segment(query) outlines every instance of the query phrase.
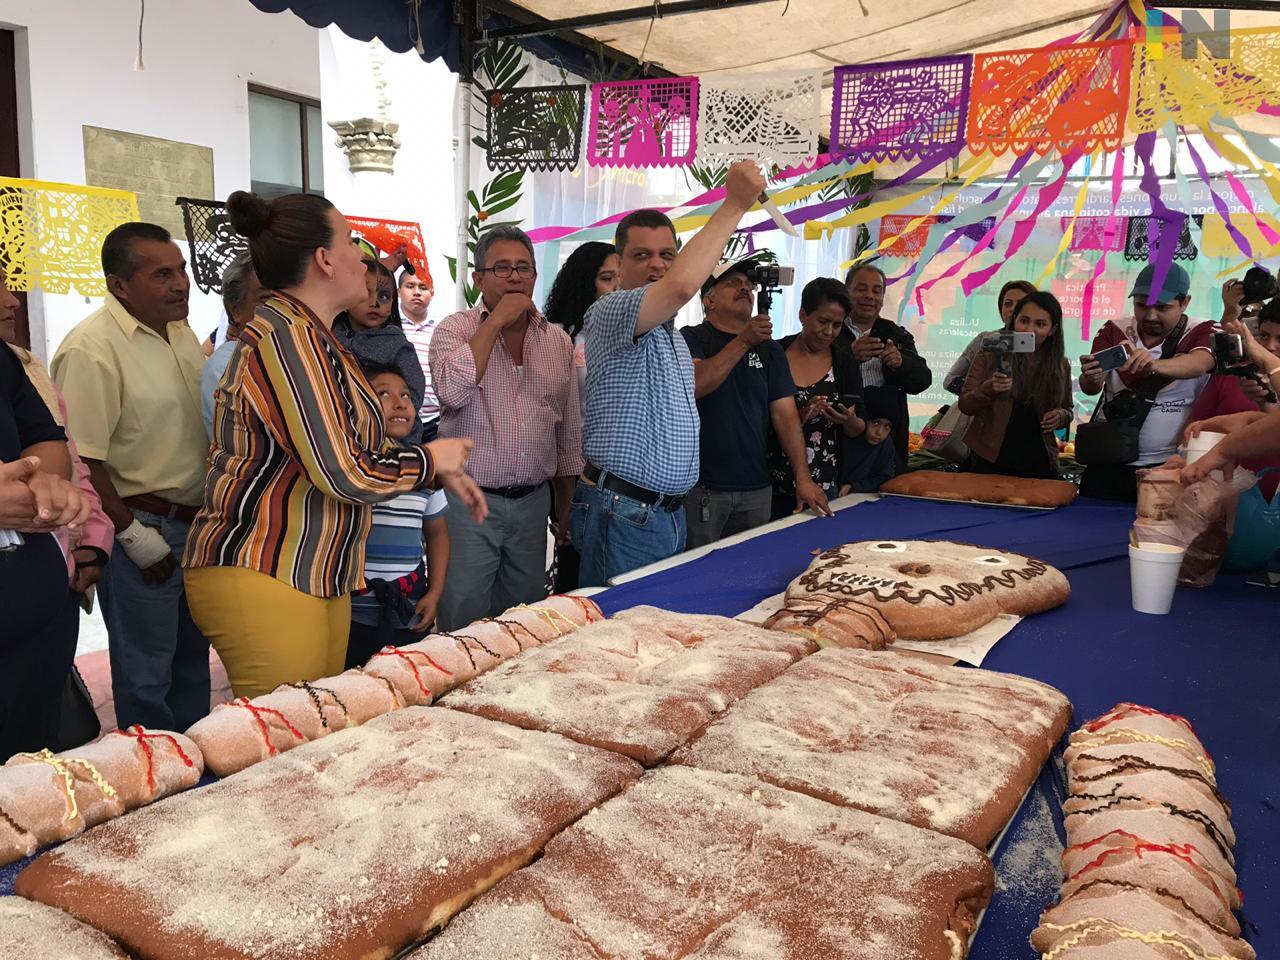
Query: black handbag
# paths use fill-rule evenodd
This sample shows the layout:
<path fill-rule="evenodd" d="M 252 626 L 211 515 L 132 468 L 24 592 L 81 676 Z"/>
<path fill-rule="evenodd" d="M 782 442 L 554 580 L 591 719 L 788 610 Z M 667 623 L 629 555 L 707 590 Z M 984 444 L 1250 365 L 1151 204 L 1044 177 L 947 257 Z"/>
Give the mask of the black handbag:
<path fill-rule="evenodd" d="M 1075 459 L 1084 466 L 1125 465 L 1134 463 L 1139 458 L 1139 439 L 1141 430 L 1154 405 L 1156 395 L 1172 382 L 1171 378 L 1154 374 L 1149 376 L 1135 389 L 1122 391 L 1104 403 L 1106 392 L 1105 383 L 1090 419 L 1076 428 Z M 1172 355 L 1185 332 L 1187 324 L 1185 316 L 1161 345 L 1160 356 Z M 1104 419 L 1098 420 L 1099 411 L 1103 413 Z"/>
<path fill-rule="evenodd" d="M 73 665 L 67 678 L 61 697 L 56 741 L 53 745 L 55 751 L 69 750 L 90 743 L 100 735 L 101 727 L 91 696 L 77 668 Z"/>

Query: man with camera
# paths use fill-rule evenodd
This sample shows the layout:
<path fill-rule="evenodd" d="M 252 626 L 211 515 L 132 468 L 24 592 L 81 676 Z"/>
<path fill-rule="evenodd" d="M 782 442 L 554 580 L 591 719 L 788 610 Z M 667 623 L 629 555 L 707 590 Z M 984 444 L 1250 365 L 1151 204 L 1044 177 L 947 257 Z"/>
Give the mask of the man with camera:
<path fill-rule="evenodd" d="M 1154 288 L 1156 265 L 1151 263 L 1141 271 L 1132 290 L 1134 323 L 1131 334 L 1109 320 L 1094 339 L 1091 353 L 1081 357 L 1080 387 L 1088 395 L 1103 393 L 1092 423 L 1083 425 L 1077 435 L 1077 458 L 1086 465 L 1081 484 L 1081 494 L 1100 499 L 1137 502 L 1136 470 L 1163 463 L 1175 453 L 1192 408 L 1215 366 L 1213 322 L 1186 317 L 1191 279 L 1183 267 L 1171 263 L 1161 288 Z"/>
<path fill-rule="evenodd" d="M 1243 280 L 1229 280 L 1222 287 L 1223 313 L 1221 322 L 1223 331 L 1215 340 L 1219 372 L 1230 375 L 1233 383 L 1223 385 L 1226 391 L 1238 386 L 1238 392 L 1262 410 L 1268 411 L 1275 405 L 1280 387 L 1280 289 L 1274 276 L 1263 267 L 1255 266 L 1245 273 Z M 1256 317 L 1256 335 L 1247 322 Z"/>
<path fill-rule="evenodd" d="M 869 264 L 854 265 L 846 274 L 845 283 L 853 302 L 853 310 L 837 342 L 838 347 L 849 348 L 860 365 L 865 397 L 880 393 L 886 396 L 894 412 L 892 433 L 898 474 L 906 471 L 909 424 L 907 396 L 923 393 L 932 385 L 932 374 L 926 362 L 917 352 L 913 336 L 901 325 L 879 316 L 884 304 L 886 277 L 880 269 Z"/>
<path fill-rule="evenodd" d="M 825 494 L 812 479 L 794 396 L 795 390 L 785 352 L 772 338 L 772 324 L 767 315 L 755 315 L 757 280 L 769 286 L 772 278 L 762 275 L 779 268 L 752 258 L 719 265 L 701 287 L 706 318 L 702 324 L 682 330 L 694 363 L 695 393 L 701 421 L 699 481 L 685 500 L 689 549 L 701 546 L 768 522 L 772 511 L 772 485 L 768 462 L 768 436 L 771 424 L 796 476 L 796 511 L 808 508 L 821 515 L 831 515 Z"/>

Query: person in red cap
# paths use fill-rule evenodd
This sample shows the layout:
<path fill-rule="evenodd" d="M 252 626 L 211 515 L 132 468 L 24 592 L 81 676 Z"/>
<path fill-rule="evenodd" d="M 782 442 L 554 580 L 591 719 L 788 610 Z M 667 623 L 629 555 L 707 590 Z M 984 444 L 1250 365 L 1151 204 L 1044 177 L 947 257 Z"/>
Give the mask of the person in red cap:
<path fill-rule="evenodd" d="M 1093 498 L 1137 502 L 1136 470 L 1164 463 L 1175 453 L 1195 401 L 1204 388 L 1215 365 L 1213 350 L 1214 322 L 1187 317 L 1186 310 L 1191 300 L 1189 275 L 1181 266 L 1171 263 L 1161 286 L 1155 288 L 1156 264 L 1150 264 L 1141 271 L 1132 290 L 1133 323 L 1129 331 L 1109 320 L 1093 340 L 1091 353 L 1081 357 L 1080 387 L 1087 395 L 1103 394 L 1097 415 L 1103 422 L 1127 419 L 1139 426 L 1137 457 L 1129 462 L 1089 463 L 1082 477 L 1081 494 Z M 1129 355 L 1121 368 L 1105 372 L 1095 356 L 1103 350 L 1123 345 Z"/>

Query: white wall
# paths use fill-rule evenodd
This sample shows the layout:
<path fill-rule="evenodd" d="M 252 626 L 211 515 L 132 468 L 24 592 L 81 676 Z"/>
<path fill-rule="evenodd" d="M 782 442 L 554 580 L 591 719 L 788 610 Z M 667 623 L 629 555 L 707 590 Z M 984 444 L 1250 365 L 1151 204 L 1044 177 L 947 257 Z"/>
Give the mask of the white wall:
<path fill-rule="evenodd" d="M 376 116 L 375 88 L 370 45 L 353 39 L 332 26 L 320 32 L 320 59 L 322 115 L 326 125 L 324 168 L 326 196 L 344 213 L 418 222 L 421 228 L 436 294 L 430 314 L 443 316 L 453 310 L 454 290 L 445 256 L 453 254 L 456 240 L 454 197 L 453 108 L 456 95 L 456 78 L 440 60 L 426 63 L 414 52 L 398 54 L 379 47 L 389 104 L 388 118 L 400 124 L 394 175 L 378 172 L 351 173 L 346 158 L 327 122 Z"/>
<path fill-rule="evenodd" d="M 135 71 L 139 5 L 137 0 L 0 0 L 0 26 L 18 29 L 20 86 L 27 72 L 31 127 L 24 131 L 23 175 L 35 179 L 84 184 L 83 125 L 92 125 L 212 147 L 214 154 L 214 193 L 221 198 L 250 183 L 247 84 L 253 83 L 316 98 L 320 96 L 318 33 L 292 14 L 263 14 L 245 0 L 148 0 L 144 27 L 143 72 Z M 29 298 L 33 345 L 51 355 L 67 331 L 101 303 L 74 295 L 49 295 L 38 291 Z M 202 336 L 212 329 L 220 314 L 219 298 L 202 294 L 192 285 L 191 323 Z"/>

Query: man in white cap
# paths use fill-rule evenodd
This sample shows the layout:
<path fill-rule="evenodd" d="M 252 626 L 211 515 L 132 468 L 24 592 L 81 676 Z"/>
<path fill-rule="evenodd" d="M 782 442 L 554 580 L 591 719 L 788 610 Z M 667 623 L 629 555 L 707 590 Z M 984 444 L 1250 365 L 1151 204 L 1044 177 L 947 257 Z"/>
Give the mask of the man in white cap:
<path fill-rule="evenodd" d="M 1156 264 L 1150 264 L 1141 271 L 1132 290 L 1133 322 L 1130 331 L 1109 320 L 1094 338 L 1091 353 L 1081 357 L 1080 388 L 1088 395 L 1104 392 L 1098 415 L 1103 422 L 1127 419 L 1139 425 L 1137 458 L 1125 463 L 1093 463 L 1086 467 L 1081 484 L 1081 494 L 1101 499 L 1137 502 L 1136 470 L 1163 463 L 1175 453 L 1193 404 L 1204 388 L 1215 365 L 1213 350 L 1214 322 L 1185 316 L 1190 300 L 1190 277 L 1180 265 L 1171 264 L 1160 288 L 1155 288 Z M 1105 373 L 1095 357 L 1099 352 L 1122 345 L 1129 356 L 1120 368 Z"/>

